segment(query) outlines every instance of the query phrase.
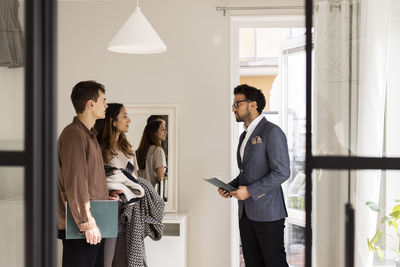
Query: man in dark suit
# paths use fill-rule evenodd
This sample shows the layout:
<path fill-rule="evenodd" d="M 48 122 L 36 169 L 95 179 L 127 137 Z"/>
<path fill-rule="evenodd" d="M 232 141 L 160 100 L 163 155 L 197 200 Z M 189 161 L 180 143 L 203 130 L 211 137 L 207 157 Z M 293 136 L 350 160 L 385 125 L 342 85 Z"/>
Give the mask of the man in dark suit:
<path fill-rule="evenodd" d="M 239 209 L 239 225 L 243 251 L 246 267 L 288 267 L 284 245 L 284 224 L 287 214 L 281 184 L 290 177 L 290 164 L 286 139 L 285 135 L 278 126 L 266 120 L 261 113 L 265 106 L 265 98 L 261 91 L 245 84 L 237 86 L 234 90 L 234 101 L 232 108 L 237 122 L 244 122 L 245 131 L 240 137 L 237 155 L 238 166 L 240 170 L 239 175 L 229 184 L 239 189 L 229 192 L 221 189 L 217 190 L 221 196 L 228 198 L 232 196 L 238 199 Z"/>

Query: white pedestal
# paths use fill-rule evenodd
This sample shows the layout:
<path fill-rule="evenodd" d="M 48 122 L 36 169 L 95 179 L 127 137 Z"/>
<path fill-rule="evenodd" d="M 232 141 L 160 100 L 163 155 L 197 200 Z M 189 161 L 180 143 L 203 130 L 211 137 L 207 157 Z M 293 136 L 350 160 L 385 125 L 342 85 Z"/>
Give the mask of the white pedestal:
<path fill-rule="evenodd" d="M 146 236 L 145 243 L 146 255 L 148 266 L 153 267 L 187 267 L 187 215 L 182 213 L 166 213 L 163 220 L 163 224 L 165 225 L 163 238 L 158 241 L 154 241 L 147 237 Z"/>

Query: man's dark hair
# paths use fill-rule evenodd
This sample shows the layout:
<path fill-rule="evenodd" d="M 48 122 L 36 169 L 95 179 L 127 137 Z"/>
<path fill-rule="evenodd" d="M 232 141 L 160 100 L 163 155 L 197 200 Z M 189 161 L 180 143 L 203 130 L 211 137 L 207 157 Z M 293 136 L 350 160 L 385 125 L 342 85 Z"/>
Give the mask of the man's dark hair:
<path fill-rule="evenodd" d="M 234 95 L 240 94 L 244 94 L 247 100 L 251 101 L 255 101 L 257 104 L 257 111 L 260 115 L 261 114 L 266 104 L 265 96 L 263 95 L 262 91 L 254 87 L 250 86 L 246 84 L 242 84 L 234 88 Z"/>
<path fill-rule="evenodd" d="M 101 84 L 95 81 L 81 81 L 74 86 L 71 95 L 71 99 L 76 113 L 82 113 L 84 112 L 86 103 L 90 100 L 94 100 L 96 103 L 98 96 L 99 98 L 99 91 L 101 91 L 104 95 L 105 91 L 104 85 Z"/>

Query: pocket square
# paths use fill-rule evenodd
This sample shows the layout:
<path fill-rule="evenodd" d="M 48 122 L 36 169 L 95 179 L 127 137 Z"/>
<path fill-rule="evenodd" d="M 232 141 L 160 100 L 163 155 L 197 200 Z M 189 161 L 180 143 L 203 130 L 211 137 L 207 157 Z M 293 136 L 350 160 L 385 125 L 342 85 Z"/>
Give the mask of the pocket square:
<path fill-rule="evenodd" d="M 259 199 L 266 195 L 265 193 L 261 194 L 256 197 Z"/>
<path fill-rule="evenodd" d="M 251 139 L 251 144 L 253 145 L 258 144 L 263 142 L 261 138 L 258 136 L 254 137 Z"/>

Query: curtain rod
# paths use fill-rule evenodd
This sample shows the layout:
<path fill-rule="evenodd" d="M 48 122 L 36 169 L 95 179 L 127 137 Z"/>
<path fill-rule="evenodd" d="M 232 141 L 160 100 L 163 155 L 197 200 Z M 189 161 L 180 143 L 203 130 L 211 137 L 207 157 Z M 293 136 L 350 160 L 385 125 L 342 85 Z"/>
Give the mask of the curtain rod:
<path fill-rule="evenodd" d="M 303 6 L 256 6 L 252 7 L 216 7 L 216 10 L 219 11 L 223 11 L 224 16 L 226 15 L 226 11 L 235 10 L 243 11 L 244 10 L 273 10 L 292 9 L 305 9 L 305 7 Z"/>

